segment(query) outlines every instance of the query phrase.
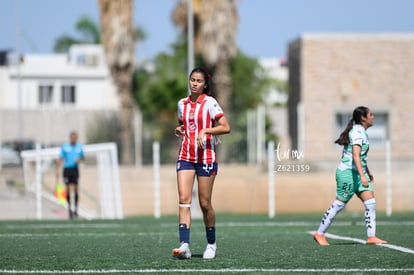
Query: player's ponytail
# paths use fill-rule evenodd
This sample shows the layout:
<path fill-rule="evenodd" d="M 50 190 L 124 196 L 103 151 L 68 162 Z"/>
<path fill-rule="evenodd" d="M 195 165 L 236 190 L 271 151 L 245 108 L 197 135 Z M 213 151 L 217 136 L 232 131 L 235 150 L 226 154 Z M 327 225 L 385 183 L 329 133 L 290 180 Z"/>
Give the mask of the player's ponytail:
<path fill-rule="evenodd" d="M 349 133 L 352 128 L 354 124 L 361 124 L 361 118 L 367 116 L 369 110 L 367 107 L 363 106 L 359 106 L 353 111 L 353 115 L 351 120 L 348 123 L 345 129 L 340 135 L 339 137 L 334 143 L 341 145 L 345 145 L 349 144 L 350 140 L 349 139 Z"/>
<path fill-rule="evenodd" d="M 341 145 L 344 145 L 349 144 L 349 131 L 352 129 L 353 125 L 353 119 L 351 119 L 348 123 L 345 129 L 340 135 L 339 137 L 334 143 Z"/>

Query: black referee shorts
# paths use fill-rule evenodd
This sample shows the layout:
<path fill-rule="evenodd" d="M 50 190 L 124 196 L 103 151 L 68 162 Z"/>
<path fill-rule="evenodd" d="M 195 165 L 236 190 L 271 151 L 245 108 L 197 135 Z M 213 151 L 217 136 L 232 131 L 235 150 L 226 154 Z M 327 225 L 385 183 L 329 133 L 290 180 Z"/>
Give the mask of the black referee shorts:
<path fill-rule="evenodd" d="M 64 183 L 67 184 L 78 184 L 79 174 L 78 168 L 64 168 L 63 173 Z"/>

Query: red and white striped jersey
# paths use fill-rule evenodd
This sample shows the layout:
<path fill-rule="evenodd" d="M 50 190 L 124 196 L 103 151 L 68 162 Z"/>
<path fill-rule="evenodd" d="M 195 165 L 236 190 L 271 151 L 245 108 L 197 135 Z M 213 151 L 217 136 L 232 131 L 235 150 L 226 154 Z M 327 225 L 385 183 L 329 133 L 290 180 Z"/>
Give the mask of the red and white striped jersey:
<path fill-rule="evenodd" d="M 196 102 L 191 102 L 190 97 L 181 99 L 178 103 L 178 119 L 179 123 L 184 125 L 185 133 L 182 138 L 178 159 L 194 163 L 199 163 L 210 164 L 216 162 L 215 141 L 211 134 L 206 134 L 204 137 L 204 147 L 198 147 L 196 141 L 199 131 L 204 128 L 210 128 L 214 127 L 215 123 L 220 117 L 224 116 L 222 109 L 214 98 L 203 93 Z"/>

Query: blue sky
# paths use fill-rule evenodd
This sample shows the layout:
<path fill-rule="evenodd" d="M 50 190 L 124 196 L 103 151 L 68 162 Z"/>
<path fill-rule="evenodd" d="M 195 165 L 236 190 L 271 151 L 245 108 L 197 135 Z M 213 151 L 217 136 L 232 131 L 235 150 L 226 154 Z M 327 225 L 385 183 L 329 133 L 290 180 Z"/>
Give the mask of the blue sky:
<path fill-rule="evenodd" d="M 238 47 L 247 55 L 255 58 L 266 57 L 286 57 L 288 43 L 297 38 L 304 33 L 414 33 L 414 1 L 409 0 L 257 0 L 239 0 L 238 8 L 239 16 L 239 24 L 237 36 Z M 21 51 L 25 53 L 51 53 L 56 39 L 63 34 L 77 35 L 74 25 L 81 15 L 88 15 L 98 23 L 99 18 L 98 9 L 98 0 L 0 0 L 0 49 L 14 49 L 16 45 L 16 21 L 21 29 L 19 38 Z M 154 57 L 158 53 L 168 51 L 170 45 L 176 38 L 179 31 L 172 23 L 171 14 L 177 0 L 135 0 L 134 15 L 135 24 L 143 28 L 147 34 L 147 40 L 137 46 L 137 60 Z"/>

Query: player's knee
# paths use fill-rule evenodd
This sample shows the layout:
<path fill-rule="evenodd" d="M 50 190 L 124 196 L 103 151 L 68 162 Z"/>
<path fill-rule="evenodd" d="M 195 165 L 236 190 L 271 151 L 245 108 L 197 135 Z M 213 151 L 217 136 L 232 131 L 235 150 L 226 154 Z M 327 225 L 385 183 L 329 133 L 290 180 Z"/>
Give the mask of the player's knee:
<path fill-rule="evenodd" d="M 206 212 L 210 210 L 211 208 L 212 210 L 212 206 L 210 202 L 208 201 L 202 201 L 201 199 L 200 203 L 200 207 L 203 212 Z"/>
<path fill-rule="evenodd" d="M 182 195 L 178 197 L 178 203 L 182 203 L 184 204 L 188 203 L 191 204 L 192 200 L 191 194 L 190 196 L 182 196 Z"/>

